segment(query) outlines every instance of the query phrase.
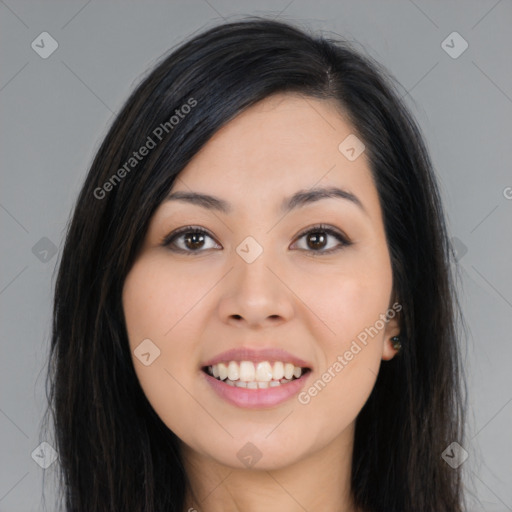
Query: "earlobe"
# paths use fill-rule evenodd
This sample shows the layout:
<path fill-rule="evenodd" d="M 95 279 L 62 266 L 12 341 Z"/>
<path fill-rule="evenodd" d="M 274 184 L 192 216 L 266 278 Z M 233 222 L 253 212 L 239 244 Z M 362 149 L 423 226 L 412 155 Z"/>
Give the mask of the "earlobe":
<path fill-rule="evenodd" d="M 382 358 L 384 361 L 388 361 L 394 358 L 398 354 L 399 354 L 402 348 L 402 341 L 400 337 L 400 319 L 401 315 L 399 313 L 402 309 L 400 304 L 400 308 L 395 310 L 395 313 L 389 320 L 384 331 L 384 344 L 382 348 Z M 392 306 L 394 310 L 395 306 L 401 302 L 395 301 Z"/>
<path fill-rule="evenodd" d="M 383 346 L 382 359 L 385 360 L 390 360 L 394 358 L 400 351 L 402 345 L 400 337 L 400 315 L 396 315 L 389 320 L 385 329 Z"/>
<path fill-rule="evenodd" d="M 384 344 L 382 358 L 384 360 L 390 360 L 402 351 L 402 345 L 400 336 L 396 335 L 385 339 Z"/>

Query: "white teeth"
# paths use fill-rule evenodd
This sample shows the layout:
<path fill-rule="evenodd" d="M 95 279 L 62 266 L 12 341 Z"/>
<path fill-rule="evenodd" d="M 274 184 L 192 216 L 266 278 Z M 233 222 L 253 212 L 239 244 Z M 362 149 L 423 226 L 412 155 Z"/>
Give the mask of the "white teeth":
<path fill-rule="evenodd" d="M 252 389 L 264 389 L 270 387 L 275 387 L 289 382 L 295 378 L 299 378 L 303 375 L 304 371 L 301 367 L 294 366 L 293 363 L 286 363 L 279 361 L 272 363 L 266 361 L 255 363 L 251 361 L 230 361 L 212 365 L 207 367 L 207 373 L 231 386 L 242 387 Z"/>
<path fill-rule="evenodd" d="M 228 370 L 227 366 L 223 363 L 219 363 L 218 365 L 213 365 L 218 367 L 219 376 L 220 380 L 224 380 L 227 379 L 228 375 Z"/>
<path fill-rule="evenodd" d="M 274 380 L 269 381 L 271 382 L 259 382 L 253 381 L 249 382 L 245 382 L 237 380 L 238 381 L 233 381 L 226 379 L 224 383 L 232 387 L 240 387 L 252 389 L 265 389 L 269 387 L 277 387 L 283 384 L 285 384 L 292 381 L 285 379 L 281 379 L 280 381 Z"/>
<path fill-rule="evenodd" d="M 286 363 L 284 366 L 284 377 L 289 380 L 290 379 L 292 378 L 294 371 L 294 365 L 290 363 Z"/>
<path fill-rule="evenodd" d="M 254 364 L 250 361 L 242 361 L 240 364 L 239 377 L 241 381 L 249 382 L 250 381 L 254 381 L 255 379 L 255 369 Z"/>
<path fill-rule="evenodd" d="M 272 368 L 269 362 L 267 361 L 263 361 L 265 362 L 260 362 L 257 364 L 256 373 L 256 380 L 259 381 L 264 382 L 268 382 L 273 379 L 272 378 Z"/>
<path fill-rule="evenodd" d="M 239 378 L 239 366 L 235 361 L 231 361 L 228 365 L 228 378 L 233 381 L 238 380 Z"/>
<path fill-rule="evenodd" d="M 278 361 L 277 360 L 274 364 L 272 373 L 273 375 L 273 380 L 279 380 L 283 378 L 284 376 L 284 366 L 282 362 Z"/>

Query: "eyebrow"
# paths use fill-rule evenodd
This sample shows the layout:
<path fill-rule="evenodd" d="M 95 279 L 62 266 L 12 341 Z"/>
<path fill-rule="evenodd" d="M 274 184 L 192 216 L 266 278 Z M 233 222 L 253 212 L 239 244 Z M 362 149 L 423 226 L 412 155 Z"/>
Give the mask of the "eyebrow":
<path fill-rule="evenodd" d="M 336 187 L 328 187 L 326 188 L 317 188 L 301 190 L 297 192 L 290 197 L 284 199 L 280 208 L 282 213 L 288 213 L 290 211 L 321 200 L 331 198 L 340 198 L 351 202 L 368 215 L 368 213 L 359 198 L 350 192 Z M 220 198 L 206 194 L 184 191 L 177 191 L 168 195 L 166 201 L 181 201 L 186 202 L 211 210 L 215 210 L 227 214 L 232 213 L 232 207 L 228 202 Z"/>

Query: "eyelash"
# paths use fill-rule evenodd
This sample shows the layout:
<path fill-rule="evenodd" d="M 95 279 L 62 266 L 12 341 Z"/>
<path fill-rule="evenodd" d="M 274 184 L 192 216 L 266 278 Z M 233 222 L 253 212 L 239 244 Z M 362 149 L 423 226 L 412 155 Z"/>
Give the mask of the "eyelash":
<path fill-rule="evenodd" d="M 345 247 L 352 245 L 352 242 L 348 240 L 348 238 L 341 233 L 323 224 L 319 224 L 310 228 L 298 235 L 297 240 L 298 240 L 311 233 L 325 233 L 334 237 L 342 244 L 338 246 L 327 250 L 316 250 L 300 249 L 303 251 L 309 252 L 313 256 L 320 256 L 333 253 L 338 251 Z M 206 230 L 192 226 L 186 226 L 165 236 L 161 243 L 162 246 L 167 247 L 174 252 L 185 254 L 189 256 L 204 252 L 204 250 L 198 250 L 194 251 L 181 249 L 182 248 L 170 247 L 176 239 L 185 234 L 203 234 L 213 239 L 215 239 Z"/>

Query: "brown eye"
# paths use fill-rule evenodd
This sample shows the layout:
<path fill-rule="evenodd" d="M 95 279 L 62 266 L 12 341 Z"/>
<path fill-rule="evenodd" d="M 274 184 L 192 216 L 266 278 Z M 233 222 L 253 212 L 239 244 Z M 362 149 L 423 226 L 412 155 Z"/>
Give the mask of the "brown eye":
<path fill-rule="evenodd" d="M 200 253 L 208 249 L 223 249 L 208 232 L 203 229 L 192 226 L 186 226 L 166 236 L 161 244 L 173 251 L 191 255 Z M 331 227 L 320 225 L 309 229 L 301 234 L 298 238 L 299 240 L 306 239 L 306 246 L 299 249 L 315 256 L 326 255 L 337 251 L 346 246 L 353 245 L 346 236 Z M 339 243 L 329 246 L 330 239 L 339 241 Z M 208 239 L 215 242 L 208 247 Z"/>
<path fill-rule="evenodd" d="M 202 233 L 190 232 L 192 233 L 188 233 L 183 236 L 184 243 L 187 248 L 192 249 L 192 250 L 201 248 L 204 243 L 204 236 Z"/>
<path fill-rule="evenodd" d="M 308 247 L 315 249 L 320 249 L 324 248 L 326 244 L 327 238 L 323 232 L 309 232 L 306 236 Z"/>
<path fill-rule="evenodd" d="M 298 238 L 298 240 L 305 239 L 306 243 L 306 247 L 300 249 L 315 255 L 320 255 L 329 254 L 337 251 L 343 247 L 353 244 L 342 233 L 327 226 L 319 225 L 309 229 L 301 234 Z M 335 239 L 340 243 L 332 245 L 328 249 L 324 250 L 328 245 L 330 237 Z"/>
<path fill-rule="evenodd" d="M 172 250 L 188 254 L 203 252 L 203 249 L 209 249 L 219 247 L 215 244 L 211 247 L 205 247 L 207 239 L 213 240 L 210 234 L 205 231 L 205 230 L 188 226 L 170 234 L 163 240 L 162 245 L 168 247 Z"/>

